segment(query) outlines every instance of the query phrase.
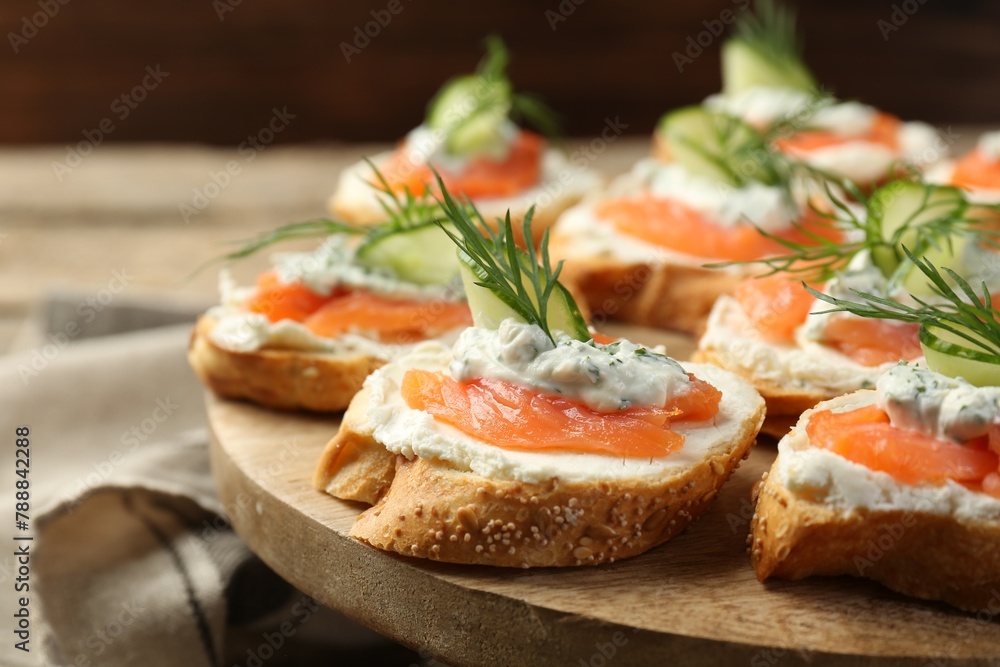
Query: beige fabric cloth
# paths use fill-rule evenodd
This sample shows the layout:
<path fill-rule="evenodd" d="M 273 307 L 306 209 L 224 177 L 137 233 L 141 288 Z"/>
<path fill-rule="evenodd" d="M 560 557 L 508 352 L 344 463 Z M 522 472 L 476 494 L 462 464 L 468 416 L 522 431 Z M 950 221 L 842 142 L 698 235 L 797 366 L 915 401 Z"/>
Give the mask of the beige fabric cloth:
<path fill-rule="evenodd" d="M 264 646 L 280 624 L 291 619 L 300 638 L 311 633 L 317 642 L 357 648 L 385 641 L 314 604 L 260 564 L 222 520 L 209 470 L 201 388 L 184 358 L 189 326 L 175 327 L 75 342 L 57 352 L 42 345 L 24 353 L 0 358 L 0 446 L 8 473 L 0 475 L 0 507 L 11 519 L 0 539 L 30 549 L 30 653 L 15 650 L 8 631 L 0 648 L 0 665 L 37 665 L 187 667 L 264 663 L 271 665 L 310 664 L 287 645 L 280 650 Z M 30 427 L 31 531 L 18 532 L 13 524 L 15 427 Z M 13 547 L 0 550 L 0 617 L 11 619 L 18 606 L 12 587 L 17 571 Z M 32 542 L 11 542 L 13 535 L 34 535 Z"/>

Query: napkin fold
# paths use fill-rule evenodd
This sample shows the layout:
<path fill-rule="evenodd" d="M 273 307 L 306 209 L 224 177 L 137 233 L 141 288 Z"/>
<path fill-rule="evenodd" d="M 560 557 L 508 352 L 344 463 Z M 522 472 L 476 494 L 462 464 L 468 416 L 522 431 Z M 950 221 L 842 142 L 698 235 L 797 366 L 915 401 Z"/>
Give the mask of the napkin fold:
<path fill-rule="evenodd" d="M 287 584 L 256 558 L 229 527 L 216 496 L 209 467 L 202 389 L 186 363 L 189 324 L 60 344 L 49 335 L 32 348 L 0 359 L 0 511 L 10 517 L 7 530 L 0 527 L 0 600 L 0 615 L 8 619 L 27 616 L 25 642 L 4 632 L 0 663 L 14 665 L 193 667 L 225 665 L 269 666 L 311 664 L 335 655 L 364 656 L 369 664 L 408 664 L 418 657 L 325 608 Z M 15 525 L 16 449 L 28 449 L 29 473 L 28 528 L 22 531 Z M 23 593 L 13 592 L 24 561 L 28 569 Z M 27 434 L 28 447 L 16 446 L 18 429 Z"/>

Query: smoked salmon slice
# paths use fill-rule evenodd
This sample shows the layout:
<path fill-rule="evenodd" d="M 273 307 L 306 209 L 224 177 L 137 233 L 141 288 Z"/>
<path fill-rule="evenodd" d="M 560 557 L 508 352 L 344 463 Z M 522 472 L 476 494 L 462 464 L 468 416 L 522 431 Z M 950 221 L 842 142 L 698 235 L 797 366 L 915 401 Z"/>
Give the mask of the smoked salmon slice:
<path fill-rule="evenodd" d="M 540 180 L 542 157 L 546 143 L 542 136 L 521 129 L 511 144 L 508 154 L 501 160 L 485 157 L 475 157 L 470 159 L 461 172 L 452 173 L 440 165 L 434 165 L 450 193 L 472 198 L 505 197 L 515 195 L 537 184 Z M 409 148 L 404 142 L 381 169 L 382 174 L 394 192 L 402 192 L 406 189 L 416 195 L 423 194 L 435 179 L 428 164 L 415 164 L 411 161 Z"/>
<path fill-rule="evenodd" d="M 780 151 L 792 153 L 806 153 L 854 141 L 863 141 L 884 146 L 894 151 L 899 148 L 899 132 L 902 124 L 900 119 L 890 114 L 880 112 L 877 113 L 870 129 L 865 133 L 858 135 L 844 135 L 828 130 L 803 130 L 795 133 L 788 137 L 776 139 L 775 144 Z"/>
<path fill-rule="evenodd" d="M 303 322 L 307 329 L 320 336 L 331 338 L 350 331 L 365 331 L 376 332 L 382 342 L 397 343 L 412 342 L 459 327 L 467 327 L 472 325 L 471 313 L 466 302 L 435 301 L 419 302 L 389 298 L 363 291 L 353 291 L 343 296 L 332 299 L 309 316 Z"/>
<path fill-rule="evenodd" d="M 823 333 L 824 342 L 863 366 L 877 366 L 882 364 L 919 358 L 923 354 L 918 340 L 919 324 L 873 319 L 867 319 L 849 315 L 839 316 L 835 315 L 828 320 Z"/>
<path fill-rule="evenodd" d="M 471 313 L 466 303 L 440 300 L 428 301 L 413 301 L 389 298 L 361 290 L 348 291 L 339 287 L 327 296 L 321 296 L 300 283 L 282 283 L 273 270 L 258 276 L 256 293 L 248 300 L 246 307 L 251 312 L 263 314 L 272 322 L 290 320 L 302 323 L 311 331 L 319 336 L 332 338 L 349 331 L 375 332 L 382 343 L 407 343 L 425 339 L 455 328 L 472 326 Z"/>
<path fill-rule="evenodd" d="M 701 258 L 740 261 L 748 261 L 788 251 L 781 244 L 764 236 L 751 224 L 742 222 L 732 228 L 719 225 L 677 200 L 645 195 L 605 200 L 596 205 L 594 211 L 597 217 L 608 222 L 621 232 L 649 243 Z M 793 227 L 778 234 L 782 238 L 804 244 L 816 243 L 805 231 L 834 241 L 840 238 L 840 233 L 824 218 L 809 211 L 800 222 L 801 230 Z"/>
<path fill-rule="evenodd" d="M 256 292 L 246 304 L 248 311 L 265 315 L 272 322 L 288 319 L 288 320 L 301 321 L 319 309 L 330 297 L 317 294 L 300 283 L 281 283 L 275 271 L 268 271 L 258 275 Z"/>
<path fill-rule="evenodd" d="M 960 444 L 931 437 L 922 433 L 892 426 L 886 413 L 875 405 L 839 413 L 826 410 L 814 413 L 807 424 L 806 431 L 813 445 L 832 451 L 847 459 L 873 470 L 885 472 L 904 484 L 940 483 L 948 479 L 975 487 L 981 485 L 988 475 L 997 473 L 1000 468 L 1000 457 L 986 446 L 986 439 L 968 444 Z"/>
<path fill-rule="evenodd" d="M 981 151 L 977 149 L 970 152 L 957 161 L 952 176 L 953 184 L 963 187 L 995 189 L 1000 188 L 1000 161 L 991 160 Z"/>
<path fill-rule="evenodd" d="M 804 288 L 800 278 L 778 273 L 770 276 L 745 279 L 736 285 L 733 295 L 754 327 L 771 341 L 788 343 L 793 341 L 796 329 L 804 323 L 815 302 L 815 298 Z"/>
<path fill-rule="evenodd" d="M 475 437 L 505 449 L 521 451 L 548 451 L 610 455 L 627 458 L 659 458 L 683 447 L 684 437 L 670 429 L 671 422 L 710 419 L 717 413 L 721 391 L 694 377 L 686 393 L 661 408 L 631 408 L 611 413 L 598 412 L 579 402 L 555 395 L 543 394 L 509 382 L 483 378 L 461 383 L 442 373 L 412 369 L 405 373 L 401 386 L 401 394 L 409 408 L 426 411 L 439 420 Z"/>

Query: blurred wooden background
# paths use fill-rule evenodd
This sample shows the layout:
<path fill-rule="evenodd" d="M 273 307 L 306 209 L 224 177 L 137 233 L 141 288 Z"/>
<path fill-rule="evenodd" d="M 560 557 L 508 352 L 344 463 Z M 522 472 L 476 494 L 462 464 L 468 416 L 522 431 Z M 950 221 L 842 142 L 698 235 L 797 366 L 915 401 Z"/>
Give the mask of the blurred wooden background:
<path fill-rule="evenodd" d="M 606 116 L 618 116 L 631 133 L 647 133 L 663 110 L 700 100 L 719 88 L 717 37 L 679 73 L 671 54 L 683 51 L 726 10 L 738 12 L 749 0 L 639 0 L 627 3 L 592 0 L 433 2 L 429 0 L 295 0 L 280 3 L 255 0 L 2 0 L 0 22 L 5 43 L 0 49 L 0 143 L 77 142 L 107 119 L 114 129 L 100 132 L 101 141 L 192 141 L 234 145 L 268 124 L 275 106 L 296 116 L 277 137 L 277 142 L 394 140 L 420 121 L 426 101 L 446 77 L 472 69 L 480 54 L 482 37 L 494 31 L 505 37 L 513 54 L 511 75 L 519 88 L 539 93 L 564 114 L 568 135 L 598 133 Z M 902 115 L 934 122 L 996 123 L 1000 109 L 1000 2 L 981 0 L 801 0 L 797 3 L 809 62 L 822 81 L 843 97 L 857 97 Z M 170 74 L 131 109 L 120 97 L 142 83 L 147 65 Z M 366 25 L 375 36 L 347 61 L 341 43 L 351 44 Z M 371 21 L 390 17 L 385 27 Z"/>

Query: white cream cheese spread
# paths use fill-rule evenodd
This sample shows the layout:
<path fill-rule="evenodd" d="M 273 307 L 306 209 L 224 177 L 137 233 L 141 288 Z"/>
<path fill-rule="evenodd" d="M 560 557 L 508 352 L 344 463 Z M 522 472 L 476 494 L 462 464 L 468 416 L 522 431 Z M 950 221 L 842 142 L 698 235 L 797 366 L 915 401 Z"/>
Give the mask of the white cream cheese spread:
<path fill-rule="evenodd" d="M 877 403 L 876 391 L 862 391 L 819 404 L 815 409 L 804 413 L 797 426 L 778 443 L 779 455 L 772 472 L 790 492 L 804 499 L 824 504 L 834 509 L 849 511 L 858 510 L 910 511 L 952 516 L 957 520 L 1000 521 L 1000 500 L 989 495 L 971 490 L 951 480 L 937 485 L 913 485 L 900 483 L 887 473 L 873 470 L 848 460 L 828 450 L 811 446 L 804 427 L 815 410 L 832 409 L 838 413 Z"/>
<path fill-rule="evenodd" d="M 558 332 L 555 344 L 540 327 L 509 319 L 502 322 L 497 330 L 474 327 L 466 329 L 455 344 L 449 370 L 456 380 L 463 381 L 484 377 L 515 383 L 541 392 L 559 394 L 603 413 L 633 407 L 662 407 L 672 395 L 685 390 L 689 383 L 688 376 L 678 363 L 670 358 L 625 340 L 607 345 L 596 345 L 572 339 Z"/>
<path fill-rule="evenodd" d="M 682 471 L 702 461 L 713 450 L 726 446 L 740 436 L 746 416 L 760 409 L 762 400 L 753 388 L 732 374 L 710 365 L 684 364 L 683 368 L 722 390 L 718 414 L 709 422 L 676 425 L 673 430 L 685 437 L 684 446 L 665 457 L 654 459 L 635 459 L 593 454 L 549 453 L 508 450 L 480 440 L 435 419 L 427 412 L 408 408 L 400 393 L 400 385 L 406 370 L 414 368 L 447 373 L 452 361 L 451 351 L 441 343 L 428 342 L 370 375 L 364 384 L 369 399 L 366 417 L 358 429 L 370 434 L 390 451 L 404 456 L 443 461 L 459 470 L 466 471 L 494 479 L 540 482 L 556 479 L 566 482 L 579 482 L 643 478 L 662 478 Z"/>

